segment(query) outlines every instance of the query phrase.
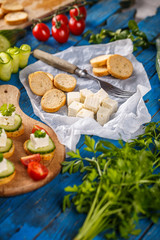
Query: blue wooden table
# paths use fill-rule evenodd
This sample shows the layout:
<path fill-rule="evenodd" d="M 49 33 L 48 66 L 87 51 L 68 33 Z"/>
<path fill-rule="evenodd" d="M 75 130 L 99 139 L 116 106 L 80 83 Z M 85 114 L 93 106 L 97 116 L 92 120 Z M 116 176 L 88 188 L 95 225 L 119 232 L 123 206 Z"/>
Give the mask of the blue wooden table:
<path fill-rule="evenodd" d="M 85 216 L 77 213 L 74 208 L 68 209 L 63 213 L 62 210 L 62 202 L 64 195 L 64 188 L 69 185 L 78 184 L 82 181 L 79 173 L 70 175 L 68 173 L 64 174 L 60 173 L 53 181 L 41 188 L 35 191 L 13 197 L 0 198 L 0 239 L 5 240 L 9 239 L 14 240 L 29 240 L 33 239 L 40 240 L 69 240 L 73 239 L 83 222 Z M 118 0 L 103 0 L 87 8 L 88 13 L 85 32 L 90 29 L 96 33 L 103 27 L 114 31 L 119 28 L 127 27 L 127 24 L 130 19 L 134 19 L 135 9 L 122 11 Z M 156 50 L 155 46 L 150 46 L 149 48 L 143 51 L 139 48 L 134 54 L 138 61 L 142 63 L 148 75 L 152 89 L 149 93 L 144 96 L 145 103 L 152 117 L 152 121 L 156 122 L 160 120 L 160 102 L 158 102 L 158 98 L 160 98 L 160 82 L 155 67 Z M 31 45 L 32 50 L 37 48 L 51 53 L 55 53 L 64 50 L 71 46 L 89 45 L 88 41 L 79 36 L 70 35 L 68 42 L 64 44 L 57 43 L 52 37 L 45 43 L 39 41 L 34 38 L 30 29 L 29 28 L 25 37 L 18 42 L 16 46 L 20 46 L 23 43 L 27 43 Z M 150 41 L 154 41 L 160 32 L 160 7 L 154 16 L 146 18 L 138 23 L 139 28 L 146 33 Z M 19 80 L 19 73 L 13 74 L 11 80 L 4 84 L 10 84 L 15 86 L 19 89 L 21 94 L 20 99 L 20 107 L 27 115 L 35 119 L 39 120 L 37 116 L 34 113 L 28 96 L 25 89 Z M 156 225 L 147 219 L 139 222 L 139 226 L 142 230 L 139 236 L 131 236 L 130 239 L 156 240 L 160 239 L 160 220 Z M 82 154 L 84 153 L 84 136 L 82 136 L 77 146 Z M 30 55 L 29 64 L 33 63 L 37 60 Z M 102 236 L 97 236 L 95 240 L 102 240 Z M 94 136 L 95 141 L 99 141 L 98 137 Z M 48 26 L 51 27 L 51 23 L 47 22 Z M 1 86 L 4 82 L 0 81 Z M 115 140 L 114 144 L 118 144 Z"/>

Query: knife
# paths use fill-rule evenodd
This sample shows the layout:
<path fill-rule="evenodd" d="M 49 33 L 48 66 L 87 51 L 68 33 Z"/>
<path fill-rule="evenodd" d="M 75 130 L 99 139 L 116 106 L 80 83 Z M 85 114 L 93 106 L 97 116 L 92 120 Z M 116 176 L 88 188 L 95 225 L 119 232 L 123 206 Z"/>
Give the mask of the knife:
<path fill-rule="evenodd" d="M 102 88 L 103 88 L 109 93 L 112 95 L 122 98 L 127 98 L 133 95 L 135 93 L 133 92 L 126 91 L 112 85 L 104 80 L 100 79 L 89 74 L 85 69 L 81 69 L 75 65 L 70 63 L 67 61 L 51 54 L 38 49 L 35 49 L 33 52 L 33 56 L 38 59 L 56 68 L 65 72 L 77 75 L 78 77 L 92 79 L 90 80 L 95 80 L 100 82 Z"/>

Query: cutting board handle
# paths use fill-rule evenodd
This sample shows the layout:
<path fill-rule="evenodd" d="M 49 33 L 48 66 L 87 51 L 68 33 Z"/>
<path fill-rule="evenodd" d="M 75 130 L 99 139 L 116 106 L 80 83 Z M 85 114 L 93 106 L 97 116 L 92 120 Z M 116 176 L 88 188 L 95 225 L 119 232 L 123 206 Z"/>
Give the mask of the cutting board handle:
<path fill-rule="evenodd" d="M 39 59 L 44 62 L 58 69 L 66 72 L 74 74 L 72 73 L 74 73 L 76 68 L 78 67 L 64 60 L 59 58 L 59 57 L 53 55 L 38 49 L 37 49 L 33 51 L 33 56 L 38 59 Z"/>

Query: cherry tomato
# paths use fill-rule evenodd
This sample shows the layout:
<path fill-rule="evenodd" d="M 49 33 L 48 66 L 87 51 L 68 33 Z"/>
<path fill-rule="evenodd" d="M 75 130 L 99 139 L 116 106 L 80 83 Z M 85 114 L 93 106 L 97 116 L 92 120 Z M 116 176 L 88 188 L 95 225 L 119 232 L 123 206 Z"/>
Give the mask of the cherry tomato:
<path fill-rule="evenodd" d="M 37 181 L 43 179 L 48 175 L 48 171 L 47 167 L 40 163 L 33 161 L 34 162 L 30 162 L 28 165 L 28 169 L 27 169 L 29 176 L 33 179 Z"/>
<path fill-rule="evenodd" d="M 78 35 L 82 34 L 85 28 L 85 22 L 83 18 L 79 19 L 81 20 L 77 20 L 74 18 L 70 18 L 69 23 L 69 28 L 72 34 L 77 35 Z"/>
<path fill-rule="evenodd" d="M 40 162 L 41 161 L 41 157 L 39 153 L 38 154 L 34 154 L 27 156 L 23 157 L 22 156 L 20 160 L 23 165 L 27 167 L 29 166 L 27 165 L 31 162 L 35 161 L 36 162 Z"/>
<path fill-rule="evenodd" d="M 32 32 L 35 38 L 39 40 L 40 41 L 47 41 L 49 39 L 50 35 L 50 30 L 48 26 L 46 24 L 42 23 L 37 23 L 39 24 L 36 24 L 32 30 Z"/>
<path fill-rule="evenodd" d="M 63 14 L 61 14 L 54 16 L 52 19 L 52 25 L 55 26 L 57 21 L 60 21 L 61 24 L 68 25 L 68 20 L 67 16 Z"/>
<path fill-rule="evenodd" d="M 38 130 L 44 130 L 49 136 L 49 133 L 42 127 L 38 125 L 34 125 L 32 130 L 32 134 L 33 133 Z"/>
<path fill-rule="evenodd" d="M 78 16 L 83 17 L 84 21 L 86 19 L 87 13 L 86 8 L 84 6 L 80 6 L 80 7 L 76 5 L 72 6 L 75 7 L 69 11 L 70 17 L 77 17 Z M 79 12 L 78 10 L 79 8 Z"/>
<path fill-rule="evenodd" d="M 60 23 L 60 26 L 52 26 L 52 35 L 56 41 L 60 43 L 64 43 L 67 42 L 67 41 L 69 37 L 69 30 L 68 26 Z"/>

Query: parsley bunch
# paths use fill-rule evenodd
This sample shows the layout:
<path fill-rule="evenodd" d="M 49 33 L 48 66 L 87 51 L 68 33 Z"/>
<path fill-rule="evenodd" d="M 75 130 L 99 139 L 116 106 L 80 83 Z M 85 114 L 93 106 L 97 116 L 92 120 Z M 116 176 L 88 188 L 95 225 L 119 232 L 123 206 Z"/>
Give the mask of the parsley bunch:
<path fill-rule="evenodd" d="M 82 182 L 79 186 L 75 185 L 66 187 L 65 191 L 70 193 L 64 197 L 63 206 L 63 211 L 73 203 L 79 213 L 86 213 L 87 216 L 83 225 L 74 240 L 91 240 L 100 233 L 104 233 L 104 237 L 107 239 L 114 239 L 119 235 L 124 238 L 128 238 L 130 234 L 137 235 L 140 233 L 140 229 L 134 229 L 140 218 L 146 217 L 151 219 L 155 223 L 160 216 L 160 174 L 155 171 L 160 165 L 160 156 L 159 152 L 160 148 L 160 122 L 157 123 L 149 123 L 145 129 L 145 133 L 141 135 L 136 139 L 129 143 L 123 143 L 123 141 L 119 141 L 121 148 L 116 147 L 115 145 L 107 141 L 99 140 L 96 145 L 95 140 L 85 135 L 85 150 L 92 154 L 92 158 L 82 157 L 78 149 L 74 152 L 69 152 L 68 154 L 73 160 L 63 162 L 62 172 L 69 172 L 70 174 L 78 171 L 82 172 L 84 176 Z"/>
<path fill-rule="evenodd" d="M 140 30 L 137 24 L 134 20 L 130 20 L 128 23 L 128 28 L 126 29 L 118 29 L 114 32 L 107 29 L 101 29 L 100 33 L 96 34 L 93 34 L 90 30 L 85 33 L 84 36 L 85 37 L 89 35 L 90 35 L 89 42 L 90 43 L 92 43 L 97 44 L 102 43 L 103 39 L 107 38 L 108 37 L 110 38 L 110 42 L 118 40 L 126 39 L 128 38 L 132 40 L 135 52 L 137 49 L 137 47 L 141 47 L 144 49 L 148 48 L 151 45 L 149 44 L 154 44 L 150 42 L 149 41 L 145 33 L 141 31 Z"/>
<path fill-rule="evenodd" d="M 6 103 L 4 104 L 0 107 L 0 111 L 3 116 L 11 116 L 12 114 L 15 110 L 15 106 L 13 104 L 9 104 L 9 105 L 8 107 Z"/>
<path fill-rule="evenodd" d="M 46 134 L 46 132 L 39 129 L 40 130 L 36 130 L 34 133 L 35 138 L 45 138 Z"/>

